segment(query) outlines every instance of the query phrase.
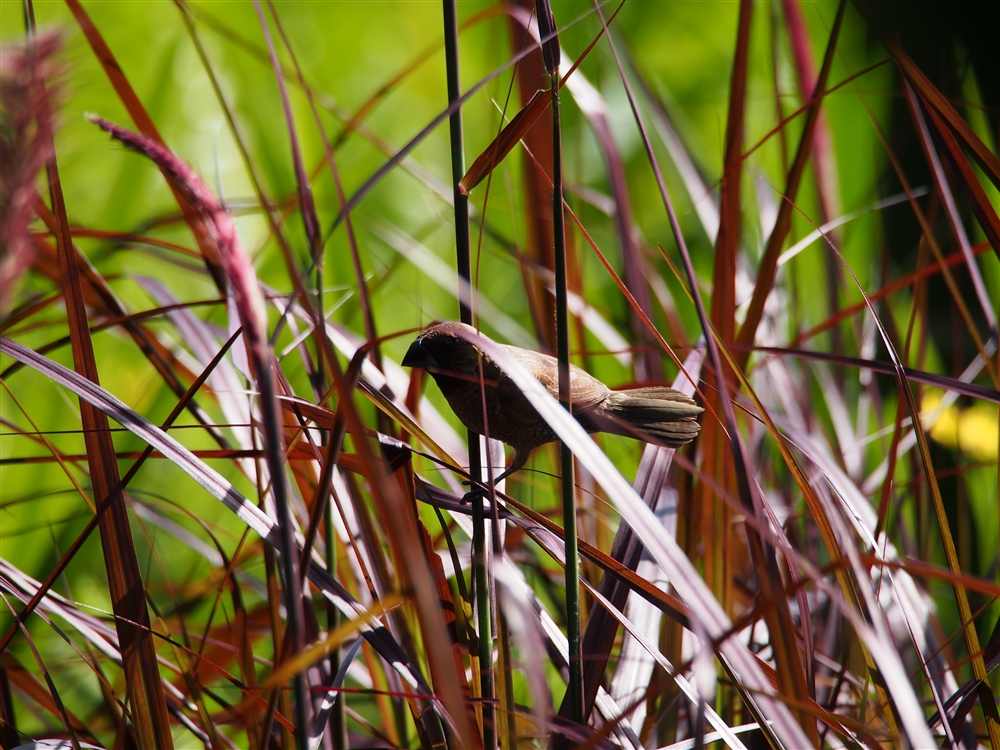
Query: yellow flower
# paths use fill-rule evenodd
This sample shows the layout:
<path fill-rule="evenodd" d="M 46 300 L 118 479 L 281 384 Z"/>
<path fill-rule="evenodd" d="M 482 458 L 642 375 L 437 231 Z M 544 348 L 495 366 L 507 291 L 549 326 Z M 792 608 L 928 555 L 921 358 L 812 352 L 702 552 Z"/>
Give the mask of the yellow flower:
<path fill-rule="evenodd" d="M 981 403 L 973 406 L 963 411 L 960 418 L 960 448 L 974 460 L 983 461 L 996 460 L 998 455 L 998 444 L 1000 444 L 1000 426 L 998 422 L 997 407 Z"/>
<path fill-rule="evenodd" d="M 1000 424 L 995 406 L 982 403 L 978 403 L 966 409 L 960 409 L 953 404 L 943 410 L 929 430 L 931 438 L 942 445 L 961 450 L 974 460 L 981 461 L 997 459 L 1000 442 Z M 942 397 L 940 392 L 929 390 L 924 394 L 921 406 L 925 418 L 940 405 Z"/>

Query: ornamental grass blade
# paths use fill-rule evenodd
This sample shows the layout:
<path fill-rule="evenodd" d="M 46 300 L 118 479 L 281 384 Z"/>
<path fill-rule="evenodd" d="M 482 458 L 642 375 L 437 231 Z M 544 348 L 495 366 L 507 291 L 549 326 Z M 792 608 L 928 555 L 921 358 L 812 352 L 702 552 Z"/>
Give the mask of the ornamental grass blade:
<path fill-rule="evenodd" d="M 515 146 L 521 141 L 550 106 L 552 94 L 551 90 L 537 91 L 527 103 L 501 130 L 495 139 L 474 161 L 460 182 L 460 189 L 467 194 L 483 181 L 506 157 Z"/>
<path fill-rule="evenodd" d="M 1000 190 L 1000 160 L 982 141 L 951 104 L 894 38 L 884 38 L 883 44 L 898 64 L 909 82 L 929 105 L 947 124 L 954 134 L 972 154 L 994 185 Z"/>
<path fill-rule="evenodd" d="M 122 654 L 132 724 L 139 747 L 145 749 L 174 747 L 145 596 L 145 589 L 132 536 L 115 450 L 106 414 L 81 398 L 80 411 L 109 588 Z M 74 364 L 81 377 L 98 389 L 99 377 L 89 325 L 79 264 L 69 225 L 53 143 L 48 147 L 51 154 L 46 166 L 55 230 Z M 44 93 L 44 81 L 36 82 Z"/>
<path fill-rule="evenodd" d="M 171 437 L 109 393 L 68 369 L 5 337 L 0 337 L 0 353 L 6 354 L 43 374 L 102 411 L 138 437 L 152 445 L 230 510 L 245 524 L 272 547 L 280 547 L 280 540 L 276 523 L 253 503 L 241 495 L 232 484 Z M 432 696 L 431 691 L 404 652 L 384 628 L 363 627 L 363 634 L 377 652 L 411 685 L 423 695 Z M 364 611 L 351 595 L 322 568 L 313 563 L 308 570 L 310 579 L 329 601 L 348 617 L 354 619 L 363 615 Z"/>
<path fill-rule="evenodd" d="M 1000 221 L 994 207 L 987 197 L 979 180 L 973 171 L 952 130 L 946 126 L 941 115 L 932 107 L 927 107 L 930 122 L 940 141 L 945 146 L 945 152 L 963 192 L 967 197 L 980 226 L 996 253 L 1000 258 Z M 967 239 L 963 246 L 963 251 L 968 245 Z"/>
<path fill-rule="evenodd" d="M 164 143 L 155 125 L 104 38 L 78 0 L 66 0 L 66 3 L 122 103 L 140 132 L 160 145 Z M 181 193 L 165 170 L 163 175 L 167 180 L 189 227 L 198 245 L 207 268 L 220 291 L 225 293 L 225 278 L 215 246 L 208 234 L 208 229 L 202 221 L 197 209 Z"/>
<path fill-rule="evenodd" d="M 210 229 L 244 337 L 252 376 L 259 391 L 263 426 L 263 445 L 273 498 L 280 522 L 281 546 L 285 603 L 292 654 L 299 651 L 305 646 L 304 615 L 292 519 L 284 473 L 275 377 L 280 374 L 272 368 L 273 356 L 268 340 L 266 310 L 263 295 L 251 261 L 242 248 L 233 217 L 225 210 L 192 169 L 160 143 L 93 116 L 92 121 L 121 143 L 151 159 L 171 178 L 176 189 L 201 215 Z M 308 697 L 304 676 L 298 675 L 295 682 L 295 725 L 302 728 L 308 725 L 307 703 Z"/>
<path fill-rule="evenodd" d="M 74 245 L 74 250 L 79 268 L 85 304 L 99 311 L 117 325 L 121 325 L 170 389 L 180 398 L 186 391 L 181 379 L 194 380 L 196 376 L 186 370 L 183 364 L 175 357 L 172 349 L 162 344 L 159 337 L 139 319 L 135 319 L 122 304 L 108 282 Z M 57 249 L 38 235 L 35 239 L 37 253 L 34 268 L 56 283 L 62 282 Z M 202 424 L 218 443 L 224 446 L 224 440 L 196 401 L 190 400 L 187 407 L 196 421 Z M 52 211 L 36 195 L 34 211 L 54 236 L 59 232 L 58 223 Z M 39 353 L 45 353 L 69 341 L 65 340 L 39 349 Z"/>
<path fill-rule="evenodd" d="M 584 714 L 589 715 L 614 647 L 619 624 L 604 608 L 597 608 L 587 622 L 582 641 L 582 649 L 585 668 L 584 677 Z M 673 449 L 647 445 L 633 485 L 636 492 L 655 513 L 673 457 Z M 632 572 L 637 570 L 643 547 L 628 524 L 620 524 L 611 549 L 611 558 Z M 618 577 L 605 573 L 599 585 L 598 593 L 617 609 L 623 610 L 630 590 Z M 698 380 L 703 352 L 695 349 L 684 363 L 684 371 L 673 384 L 674 388 L 691 396 L 694 391 L 693 380 Z M 568 718 L 568 706 L 564 699 L 559 715 Z M 624 645 L 619 663 L 628 659 Z"/>
<path fill-rule="evenodd" d="M 921 457 L 921 466 L 929 488 L 947 562 L 953 573 L 961 572 L 950 527 L 930 453 L 927 437 L 919 421 L 919 410 L 908 382 L 903 365 L 880 319 L 865 294 L 864 290 L 853 271 L 835 246 L 830 246 L 847 269 L 866 302 L 879 334 L 890 356 L 906 406 L 914 423 L 914 430 Z M 972 619 L 967 593 L 961 583 L 956 581 L 952 584 L 961 619 L 962 630 L 976 677 L 985 681 L 986 673 L 975 625 Z M 991 741 L 1000 742 L 1000 722 L 997 718 L 996 700 L 985 686 L 984 681 L 980 696 Z M 902 718 L 915 729 L 915 721 L 911 710 L 903 713 Z"/>
<path fill-rule="evenodd" d="M 436 692 L 447 707 L 463 747 L 480 747 L 480 737 L 471 731 L 475 724 L 475 712 L 466 680 L 455 625 L 456 620 L 449 590 L 443 578 L 439 560 L 436 554 L 428 554 L 427 533 L 417 513 L 411 449 L 401 445 L 382 443 L 382 449 L 387 465 L 387 487 L 390 491 L 384 496 L 385 507 L 380 509 L 383 523 L 387 528 L 400 587 L 404 591 L 413 592 L 430 672 Z"/>
<path fill-rule="evenodd" d="M 718 638 L 730 630 L 730 623 L 722 608 L 701 577 L 677 546 L 675 541 L 665 534 L 651 512 L 579 425 L 555 400 L 533 376 L 506 351 L 483 338 L 474 342 L 499 365 L 565 443 L 571 446 L 578 458 L 586 462 L 625 521 L 631 526 L 666 573 L 708 638 Z M 744 646 L 731 639 L 725 639 L 718 647 L 720 654 L 728 660 L 746 689 L 757 694 L 757 700 L 776 735 L 790 747 L 806 747 L 810 744 L 803 731 L 786 706 L 774 696 L 760 667 Z"/>
<path fill-rule="evenodd" d="M 789 172 L 775 224 L 768 238 L 760 264 L 752 298 L 745 319 L 736 339 L 737 345 L 746 346 L 752 344 L 763 313 L 765 301 L 771 292 L 777 267 L 777 261 L 791 225 L 790 221 L 807 162 L 812 151 L 812 140 L 832 65 L 844 15 L 846 3 L 840 2 L 836 20 L 830 36 L 823 63 L 814 88 L 797 150 Z M 737 363 L 745 368 L 747 360 L 746 354 L 738 352 Z"/>
<path fill-rule="evenodd" d="M 293 145 L 293 158 L 300 197 L 299 204 L 304 217 L 312 256 L 312 265 L 322 269 L 323 246 L 319 219 L 313 199 L 309 179 L 306 175 L 297 143 L 283 82 L 284 76 L 276 55 L 268 37 L 270 58 L 282 90 L 282 97 Z M 343 210 L 346 199 L 334 152 L 320 117 L 312 87 L 307 84 L 297 57 L 278 15 L 274 2 L 267 0 L 281 37 L 294 65 L 297 81 L 307 97 L 317 130 L 321 136 L 326 161 L 335 185 L 339 205 Z M 366 334 L 368 342 L 375 342 L 379 338 L 376 331 L 369 287 L 363 268 L 353 221 L 349 213 L 344 213 L 344 221 Z M 368 101 L 367 106 L 374 107 L 382 95 L 386 95 L 414 69 L 425 58 L 421 57 Z M 342 131 L 341 139 L 353 130 L 355 122 L 360 123 L 368 112 L 364 105 Z M 373 351 L 373 361 L 381 369 L 381 353 L 376 347 Z M 266 29 L 262 18 L 262 27 Z"/>
<path fill-rule="evenodd" d="M 905 274 L 869 294 L 869 299 L 873 302 L 881 301 L 900 291 L 941 273 L 943 267 L 951 268 L 966 262 L 966 257 L 961 251 L 957 251 L 944 258 L 944 264 L 935 263 L 926 265 L 919 269 Z M 799 332 L 791 342 L 790 347 L 797 348 L 840 322 L 853 316 L 866 309 L 864 300 L 844 307 L 836 313 L 809 329 Z M 990 250 L 991 246 L 985 242 L 974 245 L 971 249 L 972 255 L 976 257 Z"/>
<path fill-rule="evenodd" d="M 661 360 L 655 346 L 655 339 L 643 322 L 653 314 L 648 277 L 652 276 L 652 269 L 639 245 L 639 234 L 635 225 L 625 165 L 612 131 L 608 106 L 601 94 L 579 70 L 567 79 L 566 87 L 590 124 L 604 157 L 614 208 L 613 216 L 622 262 L 624 280 L 636 303 L 645 315 L 641 317 L 635 310 L 630 310 L 629 320 L 631 329 L 629 339 L 638 350 L 634 358 L 635 382 L 662 381 L 664 376 Z"/>
<path fill-rule="evenodd" d="M 455 195 L 465 147 L 444 122 L 461 120 L 476 157 L 549 80 L 520 76 L 539 51 L 535 0 L 479 8 L 446 0 L 443 51 L 440 7 L 396 3 L 388 16 L 367 3 L 232 3 L 223 16 L 204 3 L 147 4 L 139 15 L 73 0 L 37 8 L 39 21 L 64 20 L 77 40 L 57 72 L 66 121 L 55 138 L 72 250 L 103 390 L 90 395 L 124 421 L 109 392 L 189 449 L 188 454 L 135 418 L 131 431 L 108 421 L 140 567 L 174 744 L 245 747 L 436 746 L 567 745 L 625 750 L 705 744 L 852 747 L 988 745 L 997 665 L 997 411 L 1000 399 L 996 336 L 995 94 L 985 10 L 911 6 L 889 53 L 871 2 L 847 3 L 832 53 L 839 3 L 554 5 L 563 49 L 563 165 L 553 188 L 548 145 L 524 147 L 544 114 L 470 196 Z M 0 258 L 0 546 L 0 631 L 0 746 L 46 737 L 107 747 L 137 745 L 103 566 L 77 391 L 90 392 L 74 365 L 60 248 L 68 224 L 50 209 L 44 183 L 28 178 L 27 221 L 0 195 L 0 233 L 19 233 L 28 249 Z M 400 356 L 427 321 L 455 318 L 461 298 L 494 341 L 537 351 L 551 323 L 546 300 L 565 292 L 573 362 L 613 389 L 674 381 L 707 406 L 701 439 L 672 454 L 617 435 L 594 436 L 602 452 L 657 508 L 656 518 L 603 489 L 616 480 L 589 452 L 575 458 L 579 572 L 583 633 L 587 721 L 560 718 L 569 619 L 561 615 L 570 524 L 559 521 L 557 446 L 541 446 L 493 505 L 466 502 L 467 429 L 429 373 L 399 367 Z M 247 355 L 234 294 L 222 299 L 215 280 L 163 175 L 71 115 L 89 109 L 142 117 L 215 184 L 261 279 L 280 459 L 266 467 L 256 366 Z M 755 283 L 794 171 L 802 170 L 772 280 L 753 336 L 736 341 Z M 563 190 L 573 249 L 557 284 L 538 222 L 554 190 Z M 298 565 L 307 656 L 294 661 L 279 577 L 286 557 Z M 481 232 L 465 288 L 456 286 L 455 250 L 470 211 Z M 295 553 L 283 556 L 271 485 L 285 480 Z M 298 728 L 288 683 L 297 673 L 311 685 L 306 729 Z M 500 586 L 490 586 L 474 540 L 497 540 Z M 763 570 L 746 553 L 753 534 L 778 563 Z M 851 264 L 868 299 L 848 279 L 825 237 Z M 192 476 L 230 503 L 238 517 L 192 484 Z M 37 143 L 3 148 L 31 160 Z M 786 665 L 798 653 L 806 688 Z M 497 525 L 473 527 L 487 510 Z"/>

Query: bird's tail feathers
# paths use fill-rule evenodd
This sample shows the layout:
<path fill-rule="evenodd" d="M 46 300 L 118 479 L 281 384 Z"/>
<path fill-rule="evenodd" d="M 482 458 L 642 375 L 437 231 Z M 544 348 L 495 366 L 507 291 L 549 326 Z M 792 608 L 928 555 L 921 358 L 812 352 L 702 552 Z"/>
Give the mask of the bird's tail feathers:
<path fill-rule="evenodd" d="M 619 412 L 631 419 L 656 422 L 676 420 L 688 417 L 696 417 L 704 411 L 702 407 L 698 406 L 693 400 L 684 394 L 671 388 L 662 387 L 643 387 L 613 392 L 603 404 L 606 411 Z"/>
<path fill-rule="evenodd" d="M 698 435 L 701 427 L 696 418 L 705 410 L 684 394 L 671 388 L 650 386 L 613 392 L 603 404 L 601 410 L 608 423 L 601 425 L 600 430 L 626 436 L 641 438 L 671 446 L 679 446 L 688 443 Z"/>
<path fill-rule="evenodd" d="M 693 440 L 700 433 L 700 425 L 694 417 L 687 417 L 679 421 L 651 423 L 627 423 L 623 425 L 621 434 L 647 440 L 648 442 L 659 443 L 672 447 L 678 447 L 686 444 Z"/>

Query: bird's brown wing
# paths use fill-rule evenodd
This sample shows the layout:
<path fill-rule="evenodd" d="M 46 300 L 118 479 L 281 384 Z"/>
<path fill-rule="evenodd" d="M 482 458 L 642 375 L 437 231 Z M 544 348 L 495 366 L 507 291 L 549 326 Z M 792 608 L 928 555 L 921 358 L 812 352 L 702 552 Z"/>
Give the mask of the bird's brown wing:
<path fill-rule="evenodd" d="M 539 429 L 544 423 L 530 402 L 513 380 L 490 360 L 490 370 L 494 372 L 498 383 L 496 403 L 497 413 L 509 427 L 511 431 L 521 434 L 533 433 Z M 545 371 L 541 359 L 547 356 L 514 347 L 507 347 L 519 362 L 523 365 L 551 391 L 551 387 L 544 381 Z M 513 445 L 517 443 L 508 441 Z"/>
<path fill-rule="evenodd" d="M 571 398 L 574 412 L 586 412 L 602 404 L 612 392 L 603 383 L 575 365 L 570 365 L 570 384 Z M 559 398 L 559 387 L 558 360 L 552 356 L 511 346 L 506 348 L 536 377 L 554 398 Z"/>

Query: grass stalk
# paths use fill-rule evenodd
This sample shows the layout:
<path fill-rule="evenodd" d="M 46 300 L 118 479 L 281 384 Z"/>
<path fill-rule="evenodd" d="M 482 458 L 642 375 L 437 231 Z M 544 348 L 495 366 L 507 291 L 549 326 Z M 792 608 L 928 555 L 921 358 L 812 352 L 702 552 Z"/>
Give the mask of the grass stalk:
<path fill-rule="evenodd" d="M 443 13 L 447 84 L 449 106 L 454 108 L 449 117 L 449 130 L 455 224 L 456 266 L 459 278 L 460 321 L 474 326 L 472 291 L 470 229 L 468 195 L 459 187 L 465 172 L 464 142 L 461 106 L 456 106 L 461 98 L 461 90 L 457 9 L 455 0 L 443 0 Z M 480 691 L 484 748 L 493 748 L 496 743 L 496 728 L 493 704 L 494 684 L 492 669 L 492 630 L 485 514 L 482 502 L 477 499 L 472 503 L 473 511 L 472 567 L 477 599 Z M 482 462 L 479 435 L 468 429 L 467 436 L 470 479 L 474 484 L 482 480 Z"/>
<path fill-rule="evenodd" d="M 783 0 L 762 29 L 759 4 L 661 4 L 572 6 L 558 28 L 545 0 L 520 0 L 479 10 L 398 3 L 390 16 L 368 4 L 250 2 L 219 19 L 185 0 L 150 5 L 141 24 L 86 1 L 24 3 L 25 27 L 42 30 L 27 44 L 21 28 L 0 29 L 0 111 L 5 173 L 0 188 L 0 595 L 0 746 L 55 736 L 86 746 L 187 747 L 354 746 L 510 748 L 705 744 L 714 731 L 734 750 L 766 740 L 788 747 L 997 745 L 997 493 L 997 242 L 996 65 L 969 29 L 993 28 L 979 11 L 913 9 L 904 28 L 868 1 L 809 7 Z M 515 386 L 588 469 L 578 487 L 565 451 L 541 458 L 492 503 L 462 504 L 466 440 L 476 481 L 499 461 L 447 411 L 440 390 L 397 366 L 416 329 L 432 318 L 460 318 L 505 344 L 557 354 L 545 399 L 532 376 L 513 365 Z M 613 388 L 669 383 L 669 372 L 705 406 L 700 439 L 678 455 L 648 448 L 629 488 L 642 443 L 618 437 L 589 441 L 563 405 L 571 359 Z M 111 127 L 160 169 L 124 154 L 78 116 L 85 109 L 117 113 L 142 137 Z M 65 54 L 48 26 L 69 27 L 81 43 Z M 695 29 L 679 49 L 648 30 Z M 219 191 L 190 182 L 215 161 Z M 508 111 L 499 77 L 518 87 L 519 111 Z M 320 692 L 293 698 L 295 673 Z M 592 599 L 576 590 L 604 574 Z M 554 101 L 561 42 L 568 55 Z"/>
<path fill-rule="evenodd" d="M 552 125 L 552 222 L 553 226 L 557 355 L 559 364 L 559 400 L 568 411 L 572 411 L 570 392 L 570 359 L 565 220 L 563 197 L 562 144 L 559 71 L 560 55 L 559 41 L 550 4 L 544 0 L 538 0 L 536 7 L 544 63 L 550 80 Z M 565 549 L 565 588 L 569 675 L 567 690 L 570 697 L 571 717 L 578 724 L 584 724 L 580 610 L 578 535 L 573 453 L 565 443 L 560 443 L 561 488 L 562 499 Z"/>

